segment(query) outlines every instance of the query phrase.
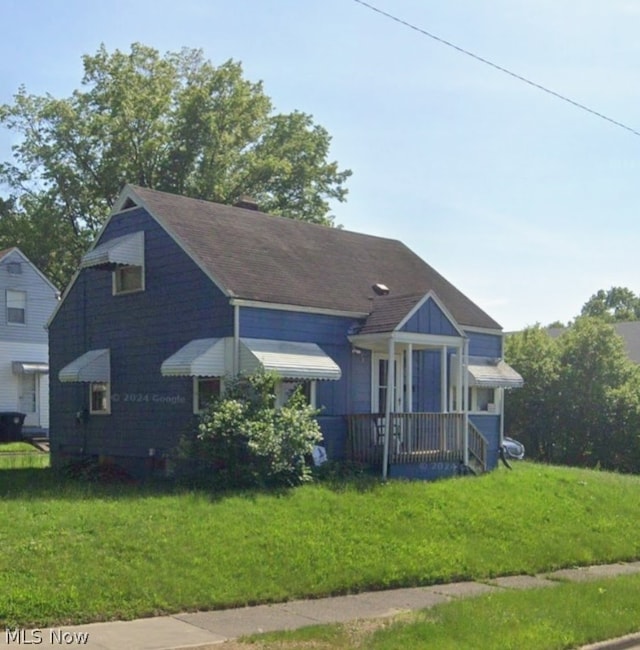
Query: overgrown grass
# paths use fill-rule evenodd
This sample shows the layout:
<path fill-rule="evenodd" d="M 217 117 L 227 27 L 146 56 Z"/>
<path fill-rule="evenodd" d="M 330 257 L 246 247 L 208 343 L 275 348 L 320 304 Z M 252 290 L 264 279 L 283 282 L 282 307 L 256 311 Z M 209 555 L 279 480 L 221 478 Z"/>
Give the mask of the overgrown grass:
<path fill-rule="evenodd" d="M 0 625 L 43 625 L 144 616 L 167 612 L 224 607 L 297 598 L 522 573 L 532 573 L 575 565 L 640 558 L 637 516 L 640 506 L 640 478 L 601 472 L 520 464 L 511 472 L 500 470 L 479 478 L 452 479 L 435 483 L 413 482 L 368 483 L 342 486 L 312 485 L 285 492 L 212 495 L 203 492 L 148 486 L 102 486 L 63 482 L 49 470 L 0 470 L 0 576 Z"/>
<path fill-rule="evenodd" d="M 341 625 L 315 626 L 294 631 L 257 635 L 234 647 L 258 650 L 291 650 L 302 647 L 318 650 L 404 650 L 408 648 L 434 648 L 444 650 L 561 650 L 627 634 L 639 630 L 638 601 L 640 593 L 640 576 L 632 575 L 585 584 L 564 584 L 558 587 L 521 591 L 505 591 L 476 598 L 452 602 L 391 620 Z"/>

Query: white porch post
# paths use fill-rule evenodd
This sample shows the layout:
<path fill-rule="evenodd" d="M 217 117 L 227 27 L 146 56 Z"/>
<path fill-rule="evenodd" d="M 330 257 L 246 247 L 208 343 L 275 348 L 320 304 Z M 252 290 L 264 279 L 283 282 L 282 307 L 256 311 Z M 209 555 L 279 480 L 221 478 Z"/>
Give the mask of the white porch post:
<path fill-rule="evenodd" d="M 446 413 L 448 410 L 447 406 L 448 386 L 447 357 L 447 347 L 443 346 L 441 349 L 441 360 L 440 358 L 441 366 L 441 412 Z"/>
<path fill-rule="evenodd" d="M 469 412 L 468 395 L 469 391 L 468 386 L 468 365 L 469 339 L 465 338 L 464 343 L 463 366 L 463 371 L 464 419 L 463 442 L 463 451 L 464 465 L 468 467 L 469 461 L 469 430 L 468 426 L 469 422 Z"/>
<path fill-rule="evenodd" d="M 406 379 L 407 389 L 405 397 L 405 411 L 409 413 L 413 412 L 413 344 L 409 343 L 407 347 L 407 362 Z"/>
<path fill-rule="evenodd" d="M 395 366 L 395 342 L 392 334 L 388 341 L 388 359 L 386 385 L 387 385 L 386 392 L 385 422 L 384 437 L 383 460 L 383 471 L 382 475 L 385 480 L 388 473 L 389 447 L 391 428 L 391 419 L 394 409 Z"/>

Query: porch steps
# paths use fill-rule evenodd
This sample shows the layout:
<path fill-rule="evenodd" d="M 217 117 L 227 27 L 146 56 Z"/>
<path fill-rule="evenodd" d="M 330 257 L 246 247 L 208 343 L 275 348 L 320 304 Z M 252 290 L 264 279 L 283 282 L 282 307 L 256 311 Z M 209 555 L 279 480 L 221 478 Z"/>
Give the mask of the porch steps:
<path fill-rule="evenodd" d="M 39 451 L 49 453 L 50 449 L 50 444 L 48 438 L 44 436 L 34 435 L 23 435 L 23 440 L 28 443 L 35 447 Z"/>

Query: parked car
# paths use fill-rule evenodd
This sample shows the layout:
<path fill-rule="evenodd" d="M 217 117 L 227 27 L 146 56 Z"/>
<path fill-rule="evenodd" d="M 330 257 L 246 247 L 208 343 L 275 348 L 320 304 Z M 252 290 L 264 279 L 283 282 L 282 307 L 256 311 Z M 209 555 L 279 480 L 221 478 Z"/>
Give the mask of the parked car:
<path fill-rule="evenodd" d="M 504 437 L 503 441 L 503 445 L 504 455 L 507 459 L 511 459 L 522 460 L 525 455 L 525 448 L 523 444 L 516 440 L 509 437 Z"/>

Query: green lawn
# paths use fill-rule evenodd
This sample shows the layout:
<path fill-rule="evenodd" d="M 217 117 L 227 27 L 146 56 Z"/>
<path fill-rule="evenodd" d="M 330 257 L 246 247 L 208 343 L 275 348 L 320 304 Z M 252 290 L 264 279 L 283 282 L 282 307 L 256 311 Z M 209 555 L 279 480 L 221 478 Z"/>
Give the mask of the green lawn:
<path fill-rule="evenodd" d="M 17 442 L 0 443 L 0 455 L 11 453 L 26 453 L 37 452 L 33 445 L 26 442 L 16 441 Z"/>
<path fill-rule="evenodd" d="M 379 619 L 373 622 L 358 622 L 342 625 L 315 626 L 294 631 L 253 636 L 242 643 L 234 643 L 234 647 L 249 650 L 293 650 L 297 648 L 309 648 L 315 650 L 404 650 L 414 648 L 451 650 L 563 650 L 630 633 L 639 630 L 638 601 L 640 593 L 640 576 L 635 575 L 583 584 L 564 584 L 558 587 L 523 591 L 505 591 L 472 599 L 456 601 L 389 620 Z M 219 650 L 226 650 L 224 643 Z"/>
<path fill-rule="evenodd" d="M 143 486 L 101 486 L 62 482 L 48 469 L 0 469 L 0 576 L 0 625 L 42 625 L 143 616 L 183 610 L 207 609 L 322 595 L 550 570 L 568 566 L 640 558 L 640 537 L 637 533 L 637 516 L 640 509 L 640 480 L 636 477 L 517 463 L 513 472 L 502 469 L 479 478 L 462 478 L 431 483 L 388 482 L 341 488 L 317 484 L 277 494 L 253 493 L 215 496 L 205 492 Z"/>

